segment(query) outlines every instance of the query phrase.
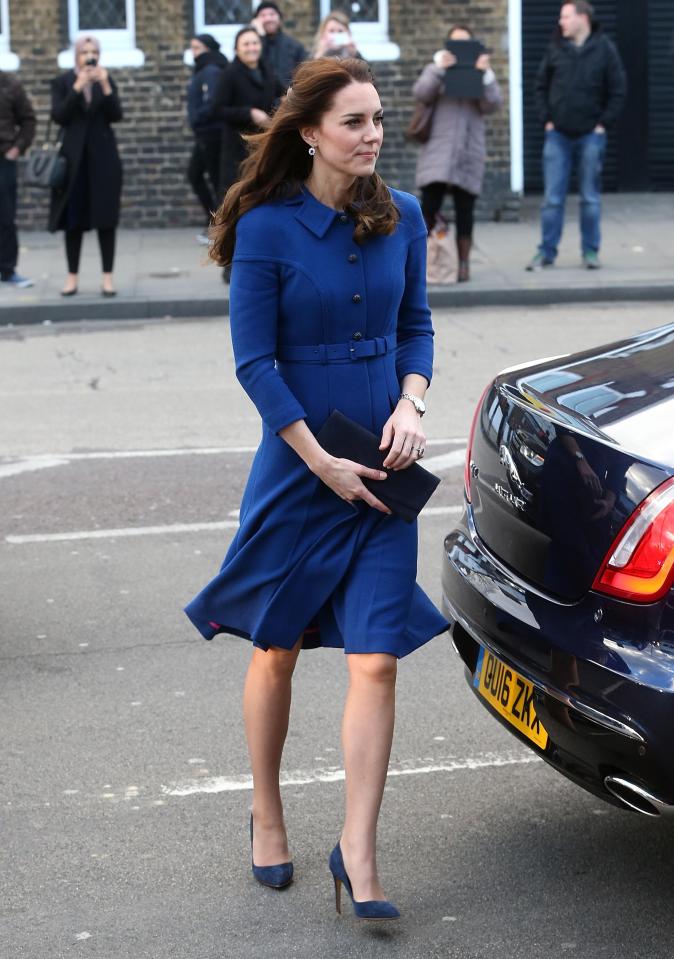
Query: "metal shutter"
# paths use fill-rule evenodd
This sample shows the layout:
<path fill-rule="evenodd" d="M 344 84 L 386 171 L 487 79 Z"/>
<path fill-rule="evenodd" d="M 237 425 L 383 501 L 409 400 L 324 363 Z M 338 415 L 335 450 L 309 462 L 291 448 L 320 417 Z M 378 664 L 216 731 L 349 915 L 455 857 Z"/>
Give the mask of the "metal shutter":
<path fill-rule="evenodd" d="M 654 190 L 674 189 L 674 0 L 651 0 L 649 7 L 649 61 L 648 74 L 649 108 L 648 168 L 651 186 Z"/>

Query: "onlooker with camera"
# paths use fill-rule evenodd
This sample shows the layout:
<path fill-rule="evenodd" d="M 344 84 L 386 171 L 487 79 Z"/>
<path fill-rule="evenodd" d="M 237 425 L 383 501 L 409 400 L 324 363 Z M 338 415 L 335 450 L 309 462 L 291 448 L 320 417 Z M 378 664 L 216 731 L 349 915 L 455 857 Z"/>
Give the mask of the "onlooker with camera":
<path fill-rule="evenodd" d="M 14 76 L 0 71 L 0 281 L 17 288 L 25 288 L 33 285 L 33 281 L 15 272 L 18 258 L 18 242 L 16 226 L 17 186 L 17 161 L 30 145 L 35 135 L 36 117 L 30 101 L 21 84 Z"/>
<path fill-rule="evenodd" d="M 414 86 L 414 95 L 417 100 L 434 106 L 430 137 L 421 147 L 417 161 L 416 184 L 421 190 L 422 211 L 429 233 L 434 229 L 446 192 L 452 192 L 456 219 L 456 242 L 459 262 L 458 281 L 469 280 L 469 259 L 472 243 L 475 200 L 481 192 L 486 159 L 485 116 L 499 109 L 502 102 L 502 95 L 487 54 L 483 53 L 476 59 L 475 68 L 483 72 L 482 96 L 474 99 L 449 97 L 444 91 L 445 72 L 456 64 L 457 58 L 447 48 L 435 53 L 433 62 L 426 66 Z M 464 41 L 473 39 L 472 30 L 468 26 L 456 25 L 449 30 L 448 40 Z"/>
<path fill-rule="evenodd" d="M 77 294 L 79 265 L 83 233 L 91 229 L 97 229 L 102 263 L 102 295 L 108 297 L 116 295 L 112 281 L 116 230 L 119 218 L 122 181 L 122 166 L 111 124 L 122 119 L 122 111 L 115 83 L 100 64 L 100 44 L 93 36 L 82 36 L 75 43 L 75 67 L 52 81 L 52 119 L 63 127 L 62 153 L 67 159 L 68 169 L 66 183 L 61 189 L 52 191 L 48 228 L 52 231 L 64 230 L 68 273 L 62 296 Z"/>
<path fill-rule="evenodd" d="M 262 39 L 263 45 L 262 53 L 263 57 L 273 72 L 283 84 L 286 90 L 290 84 L 292 75 L 298 64 L 307 59 L 307 53 L 302 44 L 283 30 L 283 14 L 277 3 L 264 1 L 257 6 L 254 18 L 251 23 Z"/>
<path fill-rule="evenodd" d="M 220 45 L 211 34 L 201 34 L 191 38 L 190 47 L 194 62 L 193 75 L 188 85 L 187 94 L 188 119 L 195 139 L 187 170 L 188 181 L 204 209 L 206 230 L 198 236 L 199 241 L 208 244 L 207 230 L 220 199 L 219 188 L 222 122 L 212 114 L 215 90 L 222 71 L 228 65 L 228 60 L 220 51 Z"/>
<path fill-rule="evenodd" d="M 252 25 L 238 31 L 235 40 L 235 58 L 221 74 L 214 94 L 213 113 L 222 123 L 222 146 L 220 170 L 220 192 L 223 197 L 229 188 L 238 178 L 240 165 L 246 155 L 246 147 L 242 135 L 256 132 L 269 126 L 271 111 L 284 92 L 284 88 L 262 56 L 262 41 Z"/>
<path fill-rule="evenodd" d="M 618 51 L 613 42 L 595 26 L 593 6 L 584 0 L 578 0 L 561 6 L 558 36 L 550 46 L 538 70 L 536 88 L 538 110 L 545 132 L 543 155 L 544 197 L 541 213 L 542 240 L 537 252 L 526 268 L 530 271 L 552 266 L 556 258 L 563 227 L 565 206 L 572 169 L 576 166 L 580 203 L 581 254 L 586 269 L 599 269 L 601 198 L 601 175 L 606 145 L 606 131 L 617 119 L 623 107 L 626 91 L 626 77 Z"/>
<path fill-rule="evenodd" d="M 349 17 L 341 11 L 336 10 L 331 12 L 321 21 L 315 37 L 312 55 L 314 59 L 325 57 L 334 57 L 339 59 L 350 58 L 361 58 L 351 33 Z"/>

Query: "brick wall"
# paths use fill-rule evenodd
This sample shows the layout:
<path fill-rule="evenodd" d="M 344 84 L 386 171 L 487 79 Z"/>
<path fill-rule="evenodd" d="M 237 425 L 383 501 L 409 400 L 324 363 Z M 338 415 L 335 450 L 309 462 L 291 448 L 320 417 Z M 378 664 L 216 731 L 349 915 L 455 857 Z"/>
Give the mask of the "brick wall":
<path fill-rule="evenodd" d="M 146 54 L 144 67 L 111 70 L 118 86 L 126 119 L 115 127 L 124 166 L 122 225 L 130 227 L 201 225 L 201 212 L 184 177 L 192 142 L 185 114 L 185 88 L 191 73 L 181 60 L 194 26 L 192 0 L 136 0 L 136 44 Z M 401 60 L 373 64 L 386 112 L 386 139 L 379 170 L 390 185 L 413 191 L 416 148 L 404 141 L 403 131 L 412 109 L 411 87 L 425 63 L 429 62 L 449 24 L 455 21 L 470 22 L 478 36 L 492 48 L 493 65 L 507 99 L 507 0 L 464 0 L 460 4 L 434 0 L 422 4 L 411 0 L 389 0 L 390 36 L 401 48 Z M 49 81 L 58 74 L 57 54 L 68 46 L 66 0 L 10 0 L 11 48 L 22 58 L 19 76 L 33 101 L 39 117 L 38 142 L 44 138 L 50 100 Z M 507 109 L 487 122 L 489 159 L 484 191 L 478 207 L 478 216 L 493 218 L 516 216 L 517 205 L 509 191 L 509 147 Z M 284 0 L 286 29 L 310 46 L 318 19 L 318 0 Z M 24 187 L 20 191 L 19 226 L 44 230 L 47 218 L 47 194 Z"/>

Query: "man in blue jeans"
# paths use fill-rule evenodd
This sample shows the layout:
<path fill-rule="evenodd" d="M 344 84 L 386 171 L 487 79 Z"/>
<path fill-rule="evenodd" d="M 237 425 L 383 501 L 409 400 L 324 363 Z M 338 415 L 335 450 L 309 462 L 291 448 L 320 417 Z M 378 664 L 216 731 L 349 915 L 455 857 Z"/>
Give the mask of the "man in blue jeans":
<path fill-rule="evenodd" d="M 563 228 L 565 204 L 572 172 L 575 166 L 580 197 L 581 252 L 584 265 L 589 269 L 599 269 L 601 194 L 601 173 L 606 144 L 606 129 L 617 120 L 625 100 L 626 84 L 624 69 L 615 45 L 593 22 L 594 12 L 590 3 L 579 0 L 562 5 L 559 20 L 559 36 L 550 46 L 539 68 L 536 83 L 536 100 L 541 120 L 545 126 L 545 140 L 543 153 L 544 197 L 541 214 L 542 240 L 537 252 L 526 268 L 532 270 L 553 266 Z"/>
<path fill-rule="evenodd" d="M 16 227 L 17 183 L 17 159 L 31 144 L 36 130 L 36 117 L 30 101 L 18 79 L 13 75 L 0 71 L 0 283 L 17 288 L 31 287 L 33 282 L 17 273 L 18 243 Z"/>

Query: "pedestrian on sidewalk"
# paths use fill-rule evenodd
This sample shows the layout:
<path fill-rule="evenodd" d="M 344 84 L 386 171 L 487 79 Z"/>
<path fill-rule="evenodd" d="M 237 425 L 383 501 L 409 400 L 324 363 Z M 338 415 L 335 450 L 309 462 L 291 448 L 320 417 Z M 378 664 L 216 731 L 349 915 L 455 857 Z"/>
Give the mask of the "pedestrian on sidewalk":
<path fill-rule="evenodd" d="M 16 272 L 18 257 L 18 241 L 16 225 L 17 191 L 17 160 L 32 143 L 36 128 L 36 118 L 31 102 L 19 80 L 10 74 L 0 71 L 0 281 L 16 288 L 32 287 L 34 282 Z"/>
<path fill-rule="evenodd" d="M 257 7 L 251 25 L 255 28 L 263 43 L 262 56 L 272 71 L 278 78 L 286 90 L 290 85 L 292 76 L 297 65 L 307 59 L 307 52 L 301 43 L 283 30 L 283 15 L 280 6 L 273 2 L 261 2 Z"/>
<path fill-rule="evenodd" d="M 557 35 L 541 61 L 536 80 L 536 99 L 541 122 L 545 127 L 543 156 L 544 198 L 541 211 L 542 240 L 535 255 L 526 267 L 529 271 L 552 266 L 556 259 L 563 228 L 565 205 L 572 172 L 575 166 L 580 197 L 581 257 L 587 269 L 599 269 L 601 198 L 601 175 L 606 146 L 607 130 L 617 121 L 624 104 L 626 89 L 625 72 L 616 46 L 601 30 L 594 18 L 594 8 L 585 0 L 577 0 L 561 6 Z"/>
<path fill-rule="evenodd" d="M 116 295 L 112 278 L 114 262 L 116 229 L 118 225 L 122 183 L 122 166 L 111 124 L 122 120 L 122 110 L 116 85 L 100 62 L 100 44 L 94 36 L 82 36 L 76 41 L 74 49 L 75 68 L 55 78 L 51 85 L 52 102 L 51 115 L 53 120 L 64 128 L 61 153 L 66 157 L 68 166 L 66 183 L 62 188 L 52 191 L 49 218 L 49 231 L 64 231 L 68 273 L 62 296 L 71 296 L 77 294 L 80 256 L 84 231 L 97 229 L 102 265 L 102 296 L 109 297 Z"/>
<path fill-rule="evenodd" d="M 413 88 L 414 98 L 433 107 L 432 125 L 429 139 L 420 146 L 416 169 L 416 185 L 421 191 L 422 210 L 429 233 L 435 228 L 446 192 L 452 194 L 455 212 L 458 261 L 458 281 L 466 281 L 470 278 L 469 259 L 472 246 L 475 202 L 482 189 L 486 159 L 485 117 L 501 108 L 502 100 L 501 91 L 487 54 L 483 53 L 476 59 L 475 68 L 483 72 L 483 93 L 479 99 L 449 97 L 444 91 L 445 72 L 456 64 L 456 57 L 446 48 L 435 53 L 433 61 L 424 68 Z M 471 28 L 464 25 L 453 25 L 448 32 L 447 40 L 465 41 L 474 38 Z"/>
<path fill-rule="evenodd" d="M 220 51 L 220 44 L 212 35 L 203 33 L 194 37 L 189 41 L 194 63 L 193 74 L 187 89 L 187 101 L 188 119 L 194 135 L 194 143 L 187 170 L 187 178 L 204 211 L 205 217 L 205 230 L 196 237 L 201 243 L 208 244 L 208 231 L 213 213 L 219 204 L 220 197 L 219 188 L 222 121 L 213 115 L 214 96 L 217 83 L 223 70 L 228 64 L 228 60 Z"/>
<path fill-rule="evenodd" d="M 327 454 L 314 435 L 335 408 L 379 436 L 386 469 L 404 471 L 424 455 L 423 400 L 432 375 L 433 335 L 425 288 L 426 229 L 416 198 L 388 187 L 374 171 L 383 138 L 381 105 L 370 70 L 363 60 L 323 58 L 302 64 L 268 129 L 252 139 L 250 156 L 216 216 L 211 256 L 220 264 L 232 263 L 230 321 L 237 375 L 263 419 L 263 435 L 240 507 L 241 522 L 219 573 L 185 610 L 205 639 L 227 632 L 253 642 L 244 693 L 244 716 L 253 776 L 251 831 L 253 876 L 262 884 L 282 889 L 293 877 L 279 784 L 279 770 L 288 726 L 292 676 L 301 648 L 331 647 L 344 650 L 350 681 L 342 726 L 346 780 L 346 813 L 342 834 L 328 861 L 337 892 L 345 885 L 359 918 L 395 919 L 400 913 L 384 896 L 376 865 L 376 830 L 393 736 L 397 661 L 448 628 L 445 620 L 416 583 L 417 526 L 396 516 L 363 483 L 363 477 L 384 486 L 387 473 Z"/>
<path fill-rule="evenodd" d="M 350 21 L 348 16 L 340 10 L 334 10 L 324 17 L 320 24 L 315 37 L 311 56 L 315 59 L 322 57 L 335 57 L 339 59 L 352 58 L 360 58 L 360 54 L 357 48 L 350 30 Z"/>
<path fill-rule="evenodd" d="M 221 74 L 214 94 L 213 113 L 220 121 L 222 132 L 219 177 L 220 200 L 224 197 L 230 187 L 239 178 L 239 168 L 247 153 L 245 137 L 269 126 L 271 111 L 286 90 L 262 56 L 262 42 L 257 32 L 252 26 L 241 28 L 235 38 L 235 58 Z M 225 264 L 222 274 L 223 281 L 228 284 L 230 276 L 230 266 Z"/>

